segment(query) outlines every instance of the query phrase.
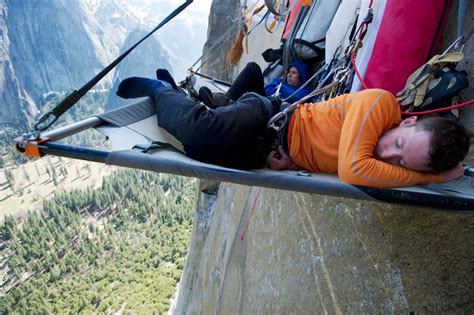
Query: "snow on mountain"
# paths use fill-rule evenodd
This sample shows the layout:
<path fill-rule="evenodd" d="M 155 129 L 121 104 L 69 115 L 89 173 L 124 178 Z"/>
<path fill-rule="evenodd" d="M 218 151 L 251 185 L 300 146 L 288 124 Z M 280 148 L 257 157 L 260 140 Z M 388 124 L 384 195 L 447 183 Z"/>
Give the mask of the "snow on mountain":
<path fill-rule="evenodd" d="M 169 14 L 185 2 L 177 0 L 83 0 L 83 6 L 93 14 L 106 35 L 115 43 L 124 42 L 128 34 L 134 30 L 150 31 Z M 202 54 L 202 48 L 206 39 L 209 10 L 210 10 L 211 0 L 197 0 L 192 3 L 181 13 L 155 33 L 155 35 L 163 48 L 167 53 L 172 67 L 170 71 L 176 75 L 178 80 L 184 78 L 187 68 L 193 64 Z M 90 38 L 97 38 L 97 34 L 90 33 Z M 140 49 L 140 46 L 135 49 Z"/>

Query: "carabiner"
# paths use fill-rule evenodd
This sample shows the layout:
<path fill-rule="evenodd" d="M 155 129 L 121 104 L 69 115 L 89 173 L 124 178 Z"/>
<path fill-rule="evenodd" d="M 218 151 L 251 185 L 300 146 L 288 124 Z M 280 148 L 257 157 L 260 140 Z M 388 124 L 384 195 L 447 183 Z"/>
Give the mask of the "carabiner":
<path fill-rule="evenodd" d="M 277 132 L 279 132 L 281 128 L 281 126 L 285 125 L 287 120 L 287 112 L 283 111 L 282 111 L 271 117 L 267 124 L 267 129 L 272 129 L 276 131 Z M 284 118 L 284 119 L 282 123 L 278 127 L 276 124 L 283 116 Z"/>
<path fill-rule="evenodd" d="M 44 126 L 39 126 L 46 121 L 53 115 L 52 111 L 49 111 L 44 114 L 40 116 L 37 120 L 34 125 L 34 130 L 39 132 L 43 131 L 47 129 L 54 123 L 57 121 L 58 117 L 54 116 L 54 119 L 50 122 L 48 123 Z"/>

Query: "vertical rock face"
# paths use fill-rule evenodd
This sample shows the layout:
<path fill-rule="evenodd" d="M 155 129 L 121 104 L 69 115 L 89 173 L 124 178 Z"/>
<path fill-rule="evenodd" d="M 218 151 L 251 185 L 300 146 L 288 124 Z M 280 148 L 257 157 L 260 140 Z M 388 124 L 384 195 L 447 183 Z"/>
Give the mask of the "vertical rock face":
<path fill-rule="evenodd" d="M 83 24 L 85 14 L 78 1 L 50 1 L 46 3 L 41 1 L 26 1 L 6 0 L 8 11 L 6 18 L 6 23 L 9 30 L 15 30 L 9 32 L 10 46 L 9 52 L 16 75 L 21 86 L 26 87 L 33 100 L 37 101 L 41 99 L 43 94 L 53 91 L 70 91 L 72 87 L 80 87 L 90 79 L 101 67 L 101 63 L 96 56 L 94 47 L 85 30 Z"/>
<path fill-rule="evenodd" d="M 213 1 L 209 17 L 208 30 L 208 36 L 203 51 L 203 72 L 215 78 L 227 81 L 231 81 L 233 74 L 227 62 L 227 55 L 234 43 L 237 33 L 239 29 L 235 19 L 239 17 L 240 1 L 236 0 L 225 0 L 221 1 Z"/>
<path fill-rule="evenodd" d="M 2 104 L 2 108 L 0 111 L 0 128 L 7 127 L 12 127 L 16 128 L 23 123 L 27 122 L 34 114 L 36 109 L 31 100 L 26 93 L 20 86 L 13 67 L 10 55 L 10 36 L 8 27 L 6 22 L 6 18 L 9 13 L 9 9 L 4 0 L 0 0 L 0 80 L 0 103 Z"/>
<path fill-rule="evenodd" d="M 416 313 L 470 313 L 474 308 L 474 276 L 472 272 L 474 240 L 472 236 L 474 217 L 437 211 L 322 196 L 227 184 L 221 184 L 217 197 L 202 194 L 199 202 L 192 240 L 176 303 L 175 314 L 291 314 Z"/>
<path fill-rule="evenodd" d="M 30 123 L 38 111 L 36 104 L 40 104 L 45 96 L 53 92 L 69 92 L 87 82 L 101 67 L 103 61 L 98 56 L 106 56 L 104 52 L 96 55 L 95 47 L 90 39 L 85 27 L 91 30 L 94 26 L 90 14 L 83 10 L 78 1 L 26 1 L 0 0 L 1 12 L 0 26 L 2 39 L 0 61 L 2 65 L 0 72 L 0 100 L 2 107 L 0 118 L 0 123 L 14 123 L 18 125 L 26 125 Z"/>

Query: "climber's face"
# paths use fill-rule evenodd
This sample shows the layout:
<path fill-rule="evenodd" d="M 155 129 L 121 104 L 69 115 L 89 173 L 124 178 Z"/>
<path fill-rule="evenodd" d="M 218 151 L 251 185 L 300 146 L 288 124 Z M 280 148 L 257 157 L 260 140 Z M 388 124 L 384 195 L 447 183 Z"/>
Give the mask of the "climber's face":
<path fill-rule="evenodd" d="M 431 139 L 431 133 L 416 127 L 417 116 L 413 116 L 402 121 L 399 126 L 388 131 L 382 134 L 377 143 L 374 152 L 374 157 L 379 160 L 390 164 L 404 167 L 411 170 L 424 172 L 430 170 L 427 166 L 430 159 L 429 155 Z"/>
<path fill-rule="evenodd" d="M 286 79 L 287 79 L 287 82 L 289 85 L 296 86 L 300 85 L 300 77 L 297 68 L 292 66 L 292 67 L 289 68 Z"/>

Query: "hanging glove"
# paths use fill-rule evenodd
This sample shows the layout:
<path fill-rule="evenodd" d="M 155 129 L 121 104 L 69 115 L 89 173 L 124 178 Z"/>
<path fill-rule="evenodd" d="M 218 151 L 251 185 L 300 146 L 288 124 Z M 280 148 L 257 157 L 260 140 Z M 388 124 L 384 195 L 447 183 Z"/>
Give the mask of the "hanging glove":
<path fill-rule="evenodd" d="M 466 72 L 454 70 L 449 67 L 442 68 L 438 68 L 433 72 L 434 77 L 429 83 L 426 92 L 426 96 L 421 105 L 417 106 L 412 105 L 408 111 L 413 112 L 429 110 L 442 107 L 450 106 L 451 104 L 452 98 L 464 89 L 469 85 Z"/>
<path fill-rule="evenodd" d="M 439 55 L 434 56 L 426 63 L 409 76 L 405 86 L 396 96 L 402 106 L 412 105 L 416 106 L 420 106 L 425 98 L 430 81 L 434 78 L 434 71 L 439 68 L 441 68 L 447 64 L 452 63 L 457 63 L 463 59 L 463 52 L 454 52 L 452 53 L 448 53 L 443 56 Z"/>

